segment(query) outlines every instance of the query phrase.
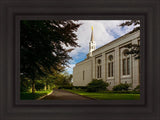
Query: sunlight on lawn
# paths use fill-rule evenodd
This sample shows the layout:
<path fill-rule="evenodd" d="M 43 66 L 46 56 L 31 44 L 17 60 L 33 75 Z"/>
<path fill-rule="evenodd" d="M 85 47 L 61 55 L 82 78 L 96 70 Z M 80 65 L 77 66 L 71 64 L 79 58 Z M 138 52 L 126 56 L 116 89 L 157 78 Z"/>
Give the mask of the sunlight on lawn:
<path fill-rule="evenodd" d="M 75 90 L 66 90 L 80 95 L 81 95 L 96 99 L 105 100 L 139 100 L 140 98 L 140 94 L 131 94 L 125 93 L 127 94 L 121 93 L 116 94 L 118 93 L 93 93 L 81 91 Z"/>
<path fill-rule="evenodd" d="M 20 99 L 23 100 L 35 100 L 41 97 L 46 95 L 51 92 L 52 92 L 52 90 L 48 90 L 46 91 L 36 91 L 35 94 L 33 94 L 30 92 L 22 92 L 20 96 Z"/>

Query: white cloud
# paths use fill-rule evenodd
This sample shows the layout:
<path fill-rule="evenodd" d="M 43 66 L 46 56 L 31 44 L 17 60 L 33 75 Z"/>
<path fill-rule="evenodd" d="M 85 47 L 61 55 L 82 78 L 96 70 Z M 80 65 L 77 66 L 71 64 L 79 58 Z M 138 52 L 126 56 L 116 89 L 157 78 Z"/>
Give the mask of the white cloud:
<path fill-rule="evenodd" d="M 122 29 L 122 27 L 118 26 L 122 23 L 126 21 L 124 20 L 79 20 L 78 23 L 82 23 L 83 24 L 79 27 L 77 32 L 76 32 L 78 40 L 77 39 L 77 43 L 82 47 L 78 47 L 73 50 L 69 55 L 74 59 L 77 59 L 81 57 L 80 54 L 81 53 L 82 55 L 82 53 L 86 55 L 88 53 L 89 49 L 89 43 L 91 36 L 91 26 L 93 26 L 94 39 L 96 43 L 96 48 L 103 46 L 103 45 L 108 43 L 116 39 L 116 38 L 121 36 L 131 31 L 136 26 L 127 26 Z M 76 63 L 77 62 L 73 60 L 70 65 L 71 68 L 67 68 L 70 73 L 71 73 L 73 67 Z"/>
<path fill-rule="evenodd" d="M 83 24 L 81 25 L 76 33 L 77 34 L 78 42 L 77 40 L 78 44 L 82 47 L 75 48 L 70 54 L 73 58 L 74 57 L 78 56 L 79 52 L 87 54 L 89 50 L 89 43 L 91 36 L 91 26 L 93 26 L 94 35 L 94 39 L 96 43 L 97 48 L 114 40 L 115 39 L 115 35 L 114 37 L 113 33 L 117 35 L 117 36 L 121 36 L 132 30 L 134 26 L 128 26 L 123 28 L 125 29 L 121 30 L 121 27 L 119 25 L 125 21 L 123 20 L 81 20 L 77 22 Z"/>

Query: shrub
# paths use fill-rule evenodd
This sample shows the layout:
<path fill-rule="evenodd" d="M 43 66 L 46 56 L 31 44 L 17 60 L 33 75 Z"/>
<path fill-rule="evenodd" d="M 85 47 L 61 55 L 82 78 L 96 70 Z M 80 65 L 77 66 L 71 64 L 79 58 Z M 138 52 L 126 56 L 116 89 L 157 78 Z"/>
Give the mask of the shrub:
<path fill-rule="evenodd" d="M 75 86 L 74 85 L 73 90 L 83 91 L 86 91 L 87 90 L 87 86 Z"/>
<path fill-rule="evenodd" d="M 64 86 L 59 86 L 58 89 L 73 89 L 73 86 L 71 85 L 62 85 Z"/>
<path fill-rule="evenodd" d="M 75 89 L 79 89 L 86 90 L 88 88 L 85 86 L 74 86 Z"/>
<path fill-rule="evenodd" d="M 137 85 L 134 89 L 134 91 L 138 91 L 139 93 L 140 89 L 140 85 Z"/>
<path fill-rule="evenodd" d="M 112 90 L 115 91 L 128 91 L 128 89 L 130 85 L 128 84 L 122 84 L 121 82 L 121 84 L 114 86 Z"/>
<path fill-rule="evenodd" d="M 86 90 L 87 87 L 85 86 L 79 86 L 67 85 L 63 85 L 62 87 L 62 85 L 57 88 L 59 89 L 73 89 L 77 90 L 75 89 L 82 90 Z"/>
<path fill-rule="evenodd" d="M 109 84 L 105 82 L 101 79 L 100 80 L 94 79 L 87 85 L 87 92 L 96 92 L 105 91 L 107 88 Z"/>

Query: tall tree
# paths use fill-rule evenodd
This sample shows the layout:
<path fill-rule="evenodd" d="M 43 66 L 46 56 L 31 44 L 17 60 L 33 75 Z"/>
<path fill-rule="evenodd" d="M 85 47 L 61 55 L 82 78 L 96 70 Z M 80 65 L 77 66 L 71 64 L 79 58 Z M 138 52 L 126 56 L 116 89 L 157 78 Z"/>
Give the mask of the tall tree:
<path fill-rule="evenodd" d="M 128 44 L 130 45 L 125 46 L 130 49 L 127 53 L 128 54 L 133 54 L 135 58 L 136 59 L 140 59 L 140 45 L 138 44 Z M 132 33 L 136 31 L 140 30 L 140 20 L 130 20 L 128 21 L 127 21 L 119 25 L 119 26 L 123 27 L 126 26 L 135 25 L 133 26 L 139 25 L 133 29 L 130 33 Z"/>
<path fill-rule="evenodd" d="M 54 80 L 55 78 L 54 83 L 55 85 L 59 87 L 68 86 L 73 85 L 71 84 L 72 76 L 73 75 L 66 73 L 68 72 L 59 73 L 57 72 L 54 77 L 55 77 Z"/>
<path fill-rule="evenodd" d="M 20 23 L 20 29 L 21 27 L 20 34 L 20 67 L 21 75 L 23 75 L 28 78 L 32 79 L 32 93 L 36 92 L 35 91 L 35 79 L 39 77 L 47 75 L 44 73 L 52 72 L 52 70 L 55 70 L 62 71 L 64 68 L 68 63 L 69 59 L 71 59 L 71 57 L 67 54 L 73 50 L 74 49 L 66 49 L 64 46 L 78 47 L 79 46 L 76 41 L 77 37 L 75 33 L 80 25 L 71 20 L 65 20 L 67 21 L 61 20 L 22 20 Z"/>

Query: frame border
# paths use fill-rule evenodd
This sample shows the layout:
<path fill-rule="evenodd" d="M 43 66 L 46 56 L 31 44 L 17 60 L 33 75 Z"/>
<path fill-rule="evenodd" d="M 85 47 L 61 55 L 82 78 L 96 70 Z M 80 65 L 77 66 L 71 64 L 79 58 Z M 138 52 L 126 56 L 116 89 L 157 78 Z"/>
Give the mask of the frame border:
<path fill-rule="evenodd" d="M 81 120 L 81 119 L 88 120 L 94 119 L 105 120 L 107 119 L 112 120 L 139 120 L 143 119 L 154 120 L 160 120 L 160 107 L 159 70 L 159 44 L 160 46 L 158 30 L 160 32 L 160 2 L 157 0 L 138 1 L 138 0 L 131 1 L 127 0 L 111 0 L 105 1 L 101 0 L 97 1 L 93 0 L 80 1 L 66 0 L 68 1 L 58 0 L 60 1 L 55 0 L 49 1 L 51 0 L 44 1 L 40 0 L 24 1 L 26 0 L 16 1 L 11 0 L 5 1 L 1 0 L 0 3 L 0 56 L 0 98 L 0 119 L 5 120 L 22 120 L 20 119 L 29 120 L 48 120 L 52 119 L 65 120 L 69 119 L 70 120 L 74 119 Z M 123 17 L 120 15 L 126 16 L 131 19 L 135 17 L 132 16 L 143 16 L 145 21 L 144 26 L 141 30 L 145 32 L 141 32 L 141 38 L 145 40 L 142 41 L 142 45 L 141 49 L 145 54 L 141 53 L 143 57 L 141 66 L 143 69 L 142 73 L 145 76 L 142 76 L 142 80 L 144 80 L 144 87 L 141 91 L 145 90 L 144 95 L 144 99 L 140 102 L 135 103 L 127 101 L 114 100 L 110 101 L 113 104 L 106 104 L 106 101 L 100 101 L 95 104 L 89 101 L 78 103 L 71 100 L 72 104 L 68 104 L 68 102 L 64 101 L 54 101 L 58 104 L 51 105 L 51 103 L 43 101 L 39 102 L 30 101 L 32 102 L 27 103 L 27 101 L 20 103 L 17 98 L 17 86 L 19 62 L 17 58 L 19 53 L 18 48 L 19 42 L 14 40 L 18 40 L 19 33 L 15 30 L 19 30 L 17 20 L 21 19 L 21 17 L 27 19 L 26 15 L 30 19 L 41 19 L 42 17 L 45 19 L 49 19 L 54 18 L 51 16 L 60 16 L 57 18 L 80 18 L 84 19 L 89 18 L 93 18 L 98 19 L 98 15 L 99 17 L 104 19 L 104 16 L 110 16 L 110 19 L 119 19 Z"/>
<path fill-rule="evenodd" d="M 19 15 L 15 15 L 13 21 L 15 20 L 16 27 L 14 27 L 13 32 L 16 36 L 15 40 L 14 40 L 16 44 L 15 51 L 16 51 L 15 54 L 16 55 L 15 60 L 17 62 L 15 62 L 17 66 L 15 66 L 15 73 L 16 77 L 13 84 L 16 83 L 15 86 L 17 86 L 13 89 L 14 93 L 13 93 L 14 95 L 15 105 L 19 105 L 28 106 L 32 105 L 37 106 L 37 105 L 44 106 L 68 106 L 72 105 L 77 106 L 93 106 L 91 105 L 98 106 L 117 106 L 115 105 L 122 106 L 128 106 L 145 105 L 145 96 L 144 81 L 144 77 L 141 78 L 140 82 L 141 86 L 141 95 L 140 100 L 98 100 L 84 100 L 86 101 L 80 100 L 68 100 L 64 102 L 63 100 L 46 101 L 24 100 L 20 100 L 20 87 L 19 82 L 20 84 L 20 77 L 19 79 L 20 73 L 20 65 L 19 67 L 20 59 L 20 36 L 20 24 L 19 24 L 21 20 L 39 20 L 46 19 L 43 15 L 41 16 L 36 16 L 36 14 L 33 16 L 23 15 L 17 14 Z M 49 19 L 69 19 L 84 20 L 88 19 L 93 20 L 91 19 L 102 20 L 100 19 L 106 20 L 110 20 L 110 18 L 111 16 L 107 15 L 99 15 L 92 16 L 88 15 L 87 17 L 82 15 L 78 16 L 74 15 L 64 15 L 60 16 L 54 15 L 56 16 L 50 16 Z M 132 19 L 139 19 L 141 22 L 141 28 L 145 28 L 144 27 L 146 16 L 142 14 L 136 16 L 132 16 Z M 145 53 L 145 49 L 143 46 L 145 46 L 144 39 L 145 35 L 141 34 L 141 43 L 142 45 L 141 53 Z M 141 63 L 142 61 L 141 68 L 143 68 L 141 72 L 143 76 L 145 71 L 145 67 L 142 60 Z M 124 19 L 122 18 L 129 19 L 130 19 L 130 16 L 122 15 L 117 19 Z M 145 55 L 143 54 L 141 54 L 142 59 L 146 60 L 145 59 Z M 112 20 L 113 18 L 115 19 L 117 18 L 116 15 L 112 15 Z M 143 33 L 145 33 L 143 29 L 139 30 Z"/>

